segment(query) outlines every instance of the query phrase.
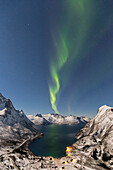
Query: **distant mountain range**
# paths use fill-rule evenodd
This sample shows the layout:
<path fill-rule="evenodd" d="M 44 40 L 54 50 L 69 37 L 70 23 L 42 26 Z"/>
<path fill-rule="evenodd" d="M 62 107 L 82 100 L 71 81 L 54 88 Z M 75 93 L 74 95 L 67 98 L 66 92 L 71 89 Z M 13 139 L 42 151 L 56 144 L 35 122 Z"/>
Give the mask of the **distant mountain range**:
<path fill-rule="evenodd" d="M 69 125 L 78 124 L 85 124 L 90 120 L 87 118 L 82 116 L 80 117 L 72 116 L 74 115 L 65 116 L 58 114 L 51 113 L 49 114 L 43 115 L 39 114 L 33 115 L 27 115 L 28 118 L 36 125 L 40 125 L 55 124 L 60 124 L 58 125 L 65 124 Z"/>

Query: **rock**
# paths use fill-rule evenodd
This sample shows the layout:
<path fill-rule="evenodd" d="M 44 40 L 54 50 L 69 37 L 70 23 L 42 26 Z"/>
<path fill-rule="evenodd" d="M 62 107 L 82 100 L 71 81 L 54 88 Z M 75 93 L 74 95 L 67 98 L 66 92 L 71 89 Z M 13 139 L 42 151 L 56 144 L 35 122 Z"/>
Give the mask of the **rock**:
<path fill-rule="evenodd" d="M 30 137 L 32 137 L 37 134 L 40 133 L 33 127 L 35 126 L 26 116 L 22 110 L 19 110 L 21 111 L 15 109 L 10 99 L 6 99 L 5 96 L 4 98 L 0 92 L 0 146 L 1 148 L 1 144 L 7 145 L 11 147 L 12 145 L 12 147 L 18 143 L 19 143 Z M 0 154 L 2 153 L 2 149 L 0 149 Z"/>
<path fill-rule="evenodd" d="M 98 164 L 102 167 L 105 168 L 105 167 L 109 169 L 109 168 L 113 167 L 111 164 L 113 163 L 113 108 L 105 105 L 98 109 L 98 112 L 96 116 L 87 124 L 86 124 L 84 128 L 80 130 L 80 131 L 76 136 L 76 138 L 79 140 L 74 144 L 72 145 L 73 149 L 72 150 L 71 157 L 73 154 L 73 156 L 77 154 L 77 153 L 81 153 L 85 156 L 92 158 L 96 161 L 98 160 Z M 87 159 L 86 160 L 87 162 Z"/>

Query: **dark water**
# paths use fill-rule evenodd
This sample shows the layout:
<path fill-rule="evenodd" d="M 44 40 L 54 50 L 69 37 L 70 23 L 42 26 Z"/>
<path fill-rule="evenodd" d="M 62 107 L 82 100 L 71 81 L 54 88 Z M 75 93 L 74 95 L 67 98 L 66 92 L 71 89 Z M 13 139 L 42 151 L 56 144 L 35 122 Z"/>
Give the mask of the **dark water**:
<path fill-rule="evenodd" d="M 82 125 L 71 126 L 67 125 L 48 125 L 44 126 L 40 126 L 36 127 L 43 133 L 44 133 L 44 137 L 43 137 L 32 142 L 31 141 L 30 148 L 31 152 L 38 156 L 51 156 L 56 157 L 56 158 L 65 156 L 65 153 L 66 147 L 72 145 L 75 141 L 76 143 L 76 138 L 74 137 L 77 132 L 84 126 Z"/>

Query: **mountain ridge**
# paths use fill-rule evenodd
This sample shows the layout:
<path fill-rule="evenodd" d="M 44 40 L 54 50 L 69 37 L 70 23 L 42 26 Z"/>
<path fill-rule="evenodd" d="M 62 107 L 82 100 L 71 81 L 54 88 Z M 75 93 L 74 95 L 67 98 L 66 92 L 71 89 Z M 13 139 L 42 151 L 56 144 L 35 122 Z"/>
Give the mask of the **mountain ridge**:
<path fill-rule="evenodd" d="M 71 156 L 78 157 L 80 156 L 78 156 L 80 153 L 83 154 L 82 160 L 83 159 L 84 159 L 83 164 L 86 165 L 86 163 L 90 168 L 91 166 L 91 161 L 89 165 L 88 165 L 88 161 L 87 157 L 89 158 L 93 158 L 92 160 L 95 162 L 96 166 L 99 165 L 104 168 L 107 169 L 113 169 L 113 107 L 108 106 L 106 105 L 102 105 L 98 110 L 97 115 L 86 124 L 79 132 L 75 137 L 79 140 L 78 141 L 72 145 L 73 150 L 72 148 Z M 80 159 L 79 157 L 78 159 Z"/>
<path fill-rule="evenodd" d="M 80 124 L 85 124 L 91 119 L 85 118 L 87 117 L 80 116 L 80 117 L 72 115 L 66 116 L 58 114 L 50 113 L 49 114 L 43 115 L 39 114 L 33 115 L 27 115 L 28 118 L 36 125 L 40 125 L 55 124 L 59 124 L 59 125 L 64 124 L 71 125 L 78 124 L 82 123 Z"/>
<path fill-rule="evenodd" d="M 13 105 L 10 99 L 6 99 L 0 92 L 0 144 L 5 142 L 7 145 L 7 143 L 11 143 L 12 140 L 17 142 L 17 143 L 26 139 L 31 136 L 33 136 L 32 137 L 38 133 L 39 133 L 38 130 L 35 129 L 35 125 L 28 119 L 22 110 L 16 110 Z"/>

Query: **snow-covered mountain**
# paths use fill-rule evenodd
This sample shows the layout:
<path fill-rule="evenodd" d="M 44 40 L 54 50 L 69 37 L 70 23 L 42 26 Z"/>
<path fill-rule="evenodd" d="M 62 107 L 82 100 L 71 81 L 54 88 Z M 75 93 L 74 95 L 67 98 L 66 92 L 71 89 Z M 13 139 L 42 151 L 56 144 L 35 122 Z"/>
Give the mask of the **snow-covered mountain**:
<path fill-rule="evenodd" d="M 99 165 L 104 168 L 107 169 L 113 169 L 113 107 L 108 106 L 104 105 L 105 106 L 100 107 L 97 114 L 90 122 L 86 124 L 84 128 L 80 130 L 80 131 L 76 136 L 76 137 L 78 140 L 74 145 L 73 143 L 73 148 L 71 154 L 71 156 L 78 157 L 79 160 L 81 156 L 82 158 L 83 164 L 86 164 L 92 169 L 91 167 L 94 167 L 94 169 L 98 169 L 97 165 Z M 94 160 L 95 162 L 96 165 L 94 165 Z M 92 158 L 94 159 L 91 159 Z"/>
<path fill-rule="evenodd" d="M 71 115 L 67 116 L 63 116 L 58 114 L 56 114 L 50 113 L 52 114 L 40 115 L 42 114 L 31 115 L 27 115 L 28 118 L 36 125 L 52 124 L 67 124 L 69 125 L 82 123 L 80 124 L 86 124 L 89 120 L 90 119 L 80 116 L 82 117 L 78 117 Z"/>
<path fill-rule="evenodd" d="M 67 152 L 68 156 L 57 160 L 52 158 L 53 157 L 47 158 L 43 157 L 41 158 L 31 154 L 28 148 L 28 145 L 24 145 L 25 139 L 31 138 L 35 135 L 39 137 L 40 133 L 33 127 L 35 122 L 38 124 L 51 123 L 63 124 L 84 123 L 85 125 L 87 118 L 82 117 L 68 116 L 64 116 L 56 114 L 52 114 L 44 115 L 37 114 L 36 116 L 27 116 L 32 118 L 33 123 L 26 117 L 22 110 L 16 110 L 12 104 L 11 100 L 4 98 L 0 93 L 0 169 L 24 169 L 29 170 L 34 169 L 65 169 L 67 170 L 72 169 L 79 170 L 77 169 L 94 170 L 103 170 L 107 169 L 112 170 L 113 168 L 113 108 L 105 105 L 99 108 L 97 115 L 86 124 L 80 131 L 75 137 L 79 140 L 71 146 L 71 151 Z M 20 143 L 18 146 L 15 144 Z"/>
<path fill-rule="evenodd" d="M 38 133 L 36 129 L 33 126 L 35 125 L 27 118 L 22 110 L 16 110 L 13 105 L 10 99 L 6 99 L 5 96 L 4 98 L 0 92 L 0 144 L 5 142 L 7 143 L 11 143 L 12 139 L 14 143 L 14 141 L 21 141 L 26 139 L 30 136 L 34 135 L 34 134 Z"/>

